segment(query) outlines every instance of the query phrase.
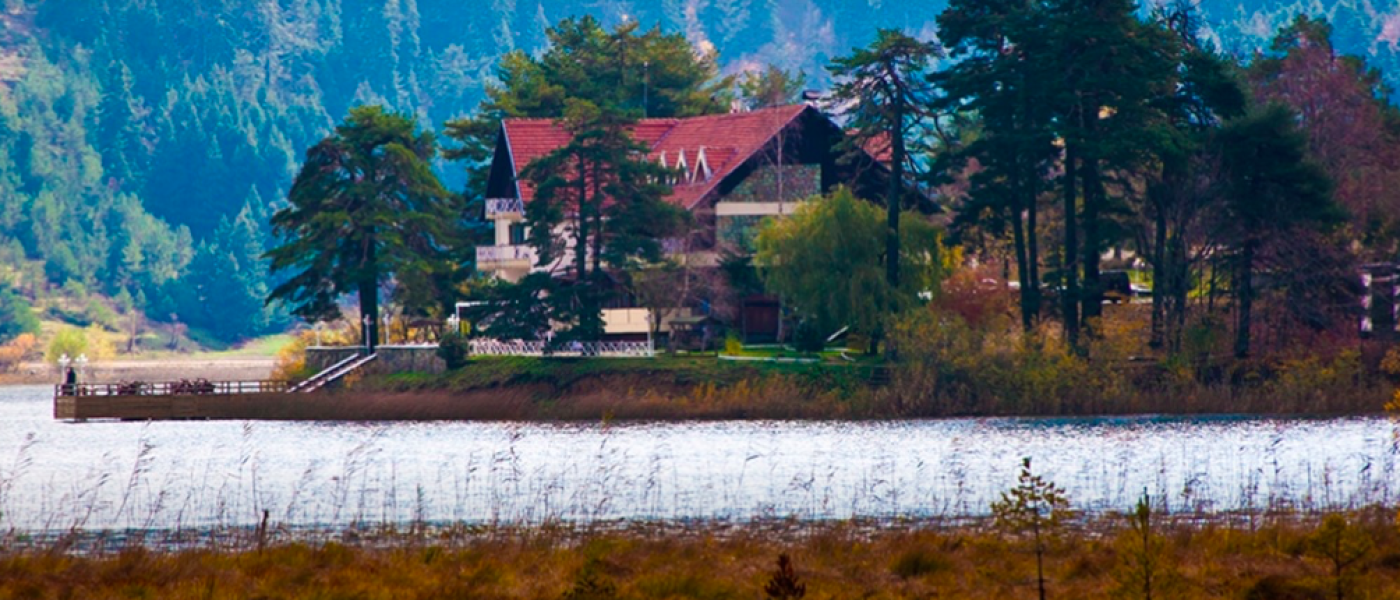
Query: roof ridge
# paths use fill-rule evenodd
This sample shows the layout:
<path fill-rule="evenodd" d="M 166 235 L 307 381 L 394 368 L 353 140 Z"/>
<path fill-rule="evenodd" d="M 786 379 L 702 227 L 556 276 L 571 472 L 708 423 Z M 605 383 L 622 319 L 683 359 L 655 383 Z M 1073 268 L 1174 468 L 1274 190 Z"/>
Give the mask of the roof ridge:
<path fill-rule="evenodd" d="M 563 119 L 563 117 L 504 117 L 501 122 L 547 122 L 554 123 Z M 705 116 L 715 116 L 713 115 L 699 115 L 701 116 L 680 118 L 681 117 L 650 118 L 638 119 L 634 124 L 653 123 L 671 123 L 683 121 L 689 119 L 699 118 Z"/>
<path fill-rule="evenodd" d="M 750 160 L 757 151 L 772 140 L 772 134 L 750 148 L 735 148 L 735 157 L 726 163 L 723 168 L 723 173 L 718 171 L 704 183 L 708 184 L 693 200 L 694 204 L 684 207 L 688 210 L 692 209 L 725 179 L 737 169 L 739 165 Z M 778 120 L 769 131 L 770 134 L 785 128 L 803 114 L 811 106 L 803 104 L 795 104 L 759 110 L 766 112 L 773 112 L 785 117 Z M 729 113 L 739 115 L 752 116 L 759 111 L 751 111 L 747 113 Z M 790 110 L 789 114 L 783 114 L 783 110 Z"/>

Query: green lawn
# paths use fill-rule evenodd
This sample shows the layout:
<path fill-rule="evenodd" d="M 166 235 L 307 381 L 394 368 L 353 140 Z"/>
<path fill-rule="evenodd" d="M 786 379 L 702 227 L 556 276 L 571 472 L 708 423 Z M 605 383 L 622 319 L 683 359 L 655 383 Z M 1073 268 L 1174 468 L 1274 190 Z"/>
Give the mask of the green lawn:
<path fill-rule="evenodd" d="M 249 340 L 235 347 L 224 351 L 203 353 L 199 355 L 214 358 L 275 358 L 279 352 L 294 340 L 294 336 L 290 334 L 275 334 Z"/>
<path fill-rule="evenodd" d="M 655 382 L 685 386 L 711 383 L 722 385 L 772 375 L 792 375 L 804 379 L 832 379 L 859 381 L 869 377 L 868 369 L 842 363 L 805 363 L 719 360 L 712 356 L 683 356 L 671 357 L 662 355 L 655 358 L 597 358 L 473 357 L 463 369 L 441 375 L 410 373 L 384 376 L 372 384 L 395 390 L 428 389 L 446 389 L 462 391 L 542 382 L 562 389 L 580 381 L 599 376 L 642 375 Z"/>

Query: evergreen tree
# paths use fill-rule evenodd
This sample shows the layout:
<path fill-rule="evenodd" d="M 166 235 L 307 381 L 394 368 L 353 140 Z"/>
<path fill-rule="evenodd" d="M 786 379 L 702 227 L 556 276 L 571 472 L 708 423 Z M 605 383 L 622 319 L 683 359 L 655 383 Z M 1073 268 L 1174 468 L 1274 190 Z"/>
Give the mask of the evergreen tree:
<path fill-rule="evenodd" d="M 598 340 L 603 336 L 601 309 L 604 265 L 619 269 L 630 269 L 636 261 L 654 263 L 660 261 L 660 241 L 675 231 L 684 215 L 662 199 L 671 192 L 662 182 L 671 172 L 643 158 L 648 148 L 632 140 L 627 128 L 634 122 L 615 109 L 610 110 L 581 99 L 570 99 L 562 124 L 572 137 L 569 143 L 529 164 L 521 176 L 534 182 L 537 192 L 527 208 L 527 218 L 540 266 L 548 266 L 562 259 L 572 259 L 572 283 L 565 294 L 555 294 L 561 322 L 573 323 L 568 335 L 572 339 Z M 573 256 L 564 256 L 555 232 L 566 222 Z"/>
<path fill-rule="evenodd" d="M 309 321 L 331 320 L 340 317 L 339 297 L 352 292 L 358 293 L 361 314 L 368 318 L 367 340 L 378 340 L 378 289 L 383 280 L 414 260 L 439 260 L 452 245 L 456 208 L 428 166 L 437 152 L 432 134 L 418 132 L 413 118 L 387 112 L 381 107 L 355 108 L 334 133 L 307 151 L 306 161 L 288 196 L 289 205 L 272 216 L 272 226 L 283 244 L 267 252 L 272 272 L 293 271 L 292 277 L 271 291 L 267 301 L 289 304 L 293 314 Z"/>
<path fill-rule="evenodd" d="M 908 150 L 908 140 L 929 116 L 927 110 L 933 91 L 927 81 L 927 71 L 931 60 L 941 57 L 941 51 L 936 45 L 919 41 L 895 30 L 880 30 L 875 41 L 867 48 L 856 48 L 850 56 L 834 59 L 829 69 L 833 77 L 840 81 L 833 92 L 833 103 L 852 105 L 846 113 L 853 133 L 849 137 L 849 151 L 859 151 L 872 147 L 888 147 L 890 174 L 888 191 L 885 198 L 886 216 L 884 261 L 887 281 L 891 287 L 899 287 L 900 260 L 899 218 L 908 188 L 905 172 L 915 162 Z"/>
<path fill-rule="evenodd" d="M 978 225 L 1000 232 L 1010 225 L 1020 286 L 1022 326 L 1029 332 L 1041 314 L 1039 196 L 1047 189 L 1046 180 L 1061 152 L 1054 144 L 1052 117 L 1047 105 L 1048 86 L 1046 62 L 1050 57 L 1043 30 L 1044 6 L 1034 3 L 954 0 L 939 18 L 943 43 L 949 48 L 950 57 L 957 59 L 931 78 L 946 94 L 934 104 L 939 110 L 979 121 L 976 137 L 968 144 L 951 144 L 941 159 L 939 169 L 948 173 L 963 170 L 969 161 L 975 161 L 980 171 L 972 176 L 969 202 L 956 208 L 955 231 Z"/>
<path fill-rule="evenodd" d="M 1235 355 L 1241 358 L 1250 355 L 1253 306 L 1256 295 L 1254 276 L 1259 253 L 1266 243 L 1301 231 L 1331 228 L 1345 219 L 1345 214 L 1333 200 L 1331 182 L 1321 168 L 1309 160 L 1306 153 L 1306 136 L 1297 129 L 1295 116 L 1287 107 L 1270 104 L 1226 124 L 1217 136 L 1225 176 L 1225 213 L 1223 223 L 1228 228 L 1233 254 L 1234 279 L 1231 291 L 1235 296 L 1236 326 Z"/>
<path fill-rule="evenodd" d="M 800 71 L 794 74 L 773 65 L 768 65 L 761 70 L 746 73 L 739 83 L 739 90 L 741 99 L 749 109 L 757 109 L 787 105 L 800 101 L 807 79 L 806 74 Z"/>
<path fill-rule="evenodd" d="M 500 86 L 489 86 L 475 117 L 448 121 L 446 135 L 461 145 L 445 153 L 446 158 L 466 161 L 469 175 L 468 193 L 484 189 L 489 164 L 502 119 L 514 117 L 562 118 L 569 98 L 588 101 L 595 106 L 620 111 L 629 117 L 681 117 L 724 112 L 728 107 L 726 91 L 734 86 L 730 78 L 721 78 L 714 55 L 698 55 L 682 35 L 663 33 L 658 27 L 642 33 L 637 22 L 622 23 L 610 32 L 592 17 L 562 20 L 548 31 L 549 47 L 538 59 L 518 50 L 502 56 L 495 75 Z"/>
<path fill-rule="evenodd" d="M 1174 93 L 1159 100 L 1162 113 L 1150 150 L 1156 159 L 1143 172 L 1146 190 L 1136 210 L 1143 225 L 1138 244 L 1153 270 L 1152 316 L 1149 342 L 1152 347 L 1165 347 L 1174 352 L 1179 350 L 1187 313 L 1193 249 L 1207 247 L 1197 232 L 1198 224 L 1215 209 L 1217 190 L 1210 175 L 1215 157 L 1209 142 L 1223 120 L 1241 116 L 1248 100 L 1235 75 L 1235 67 L 1199 38 L 1199 17 L 1191 6 L 1180 5 L 1154 13 L 1154 22 L 1172 32 L 1175 42 L 1171 58 L 1176 64 Z"/>
<path fill-rule="evenodd" d="M 1055 112 L 1055 131 L 1064 144 L 1062 201 L 1064 208 L 1064 316 L 1068 343 L 1078 349 L 1080 322 L 1100 316 L 1103 299 L 1099 262 L 1109 240 L 1107 217 L 1122 208 L 1109 194 L 1105 184 L 1110 173 L 1130 171 L 1147 159 L 1154 125 L 1161 117 L 1157 101 L 1172 92 L 1171 38 L 1163 29 L 1147 25 L 1137 18 L 1135 5 L 1127 0 L 1061 0 L 1050 4 L 1047 27 L 1050 44 L 1047 67 L 1055 80 L 1047 98 Z M 1077 280 L 1081 268 L 1084 284 L 1082 294 Z"/>

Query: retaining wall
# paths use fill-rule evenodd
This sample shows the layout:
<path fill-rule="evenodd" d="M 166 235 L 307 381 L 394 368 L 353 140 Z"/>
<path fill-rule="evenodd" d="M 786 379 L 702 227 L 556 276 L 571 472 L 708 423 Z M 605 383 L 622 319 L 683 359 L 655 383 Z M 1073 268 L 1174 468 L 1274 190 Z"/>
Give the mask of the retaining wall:
<path fill-rule="evenodd" d="M 381 345 L 376 348 L 377 359 L 365 367 L 364 372 L 374 374 L 386 374 L 410 372 L 441 373 L 446 370 L 445 362 L 437 356 L 437 345 Z M 308 365 L 320 371 L 352 355 L 360 354 L 361 349 L 357 347 L 309 347 L 306 351 L 306 361 Z"/>

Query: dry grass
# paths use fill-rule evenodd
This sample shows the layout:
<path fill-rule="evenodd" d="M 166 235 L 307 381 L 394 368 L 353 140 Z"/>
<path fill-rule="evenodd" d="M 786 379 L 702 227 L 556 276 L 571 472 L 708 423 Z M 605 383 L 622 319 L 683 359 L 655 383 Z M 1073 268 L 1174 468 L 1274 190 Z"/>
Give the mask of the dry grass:
<path fill-rule="evenodd" d="M 575 597 L 645 598 L 763 598 L 780 553 L 790 555 L 807 598 L 1015 598 L 1035 595 L 1033 558 L 1023 542 L 978 524 L 942 528 L 895 523 L 857 525 L 841 523 L 800 526 L 696 526 L 679 532 L 658 527 L 603 532 L 565 529 L 483 530 L 460 529 L 433 535 L 397 535 L 367 543 L 294 543 L 230 550 L 203 549 L 161 552 L 135 547 L 112 554 L 83 555 L 37 550 L 0 555 L 0 598 L 151 598 L 188 599 L 279 598 L 433 599 L 460 598 L 563 598 L 573 590 Z M 1154 598 L 1332 598 L 1336 581 L 1327 558 L 1316 550 L 1317 520 L 1282 519 L 1250 530 L 1217 524 L 1166 524 L 1159 529 L 1162 563 Z M 1054 543 L 1048 565 L 1049 597 L 1083 599 L 1142 598 L 1128 576 L 1135 550 L 1120 520 L 1107 519 L 1068 531 Z M 1365 537 L 1369 550 L 1343 574 L 1345 598 L 1400 599 L 1400 536 L 1386 511 L 1351 516 L 1353 534 Z M 606 596 L 580 595 L 585 590 L 613 590 Z"/>

